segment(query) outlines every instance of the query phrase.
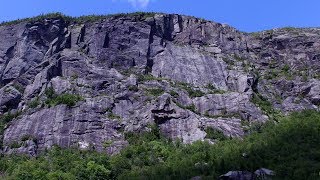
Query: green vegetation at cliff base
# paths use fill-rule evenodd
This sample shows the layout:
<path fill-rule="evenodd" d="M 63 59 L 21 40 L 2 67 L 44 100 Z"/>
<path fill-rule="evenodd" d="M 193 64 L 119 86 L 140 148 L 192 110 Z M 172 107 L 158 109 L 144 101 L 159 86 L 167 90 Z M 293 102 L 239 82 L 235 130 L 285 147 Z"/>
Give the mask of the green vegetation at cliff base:
<path fill-rule="evenodd" d="M 259 133 L 253 133 L 242 140 L 236 139 L 224 139 L 219 141 L 214 145 L 204 142 L 196 142 L 190 145 L 185 145 L 178 142 L 172 142 L 162 137 L 157 128 L 152 126 L 152 132 L 141 134 L 125 134 L 130 144 L 130 145 L 119 154 L 111 157 L 104 154 L 90 151 L 80 151 L 72 149 L 66 149 L 56 148 L 44 153 L 36 158 L 32 158 L 24 156 L 5 156 L 0 158 L 0 179 L 2 174 L 4 179 L 189 179 L 196 176 L 201 176 L 205 179 L 217 179 L 220 175 L 232 170 L 244 170 L 253 171 L 262 167 L 275 171 L 276 175 L 276 179 L 319 179 L 320 165 L 320 113 L 313 111 L 307 111 L 299 113 L 294 113 L 287 117 L 283 118 L 276 124 L 271 123 L 267 126 Z"/>

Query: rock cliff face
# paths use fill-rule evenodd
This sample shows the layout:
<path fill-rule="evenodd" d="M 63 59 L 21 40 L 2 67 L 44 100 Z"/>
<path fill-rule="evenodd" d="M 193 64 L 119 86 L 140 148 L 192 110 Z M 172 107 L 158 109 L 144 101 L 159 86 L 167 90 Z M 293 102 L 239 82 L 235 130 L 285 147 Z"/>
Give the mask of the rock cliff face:
<path fill-rule="evenodd" d="M 0 26 L 0 113 L 2 117 L 3 131 L 0 135 L 4 153 L 22 152 L 33 155 L 54 145 L 66 147 L 92 148 L 112 154 L 117 152 L 127 145 L 124 135 L 129 132 L 137 132 L 149 131 L 152 126 L 157 126 L 163 135 L 174 140 L 180 138 L 185 144 L 206 139 L 207 129 L 212 128 L 222 132 L 227 136 L 236 137 L 243 137 L 252 126 L 274 119 L 277 115 L 305 109 L 319 109 L 320 101 L 320 29 L 302 29 L 286 28 L 254 33 L 244 33 L 226 25 L 186 16 L 163 14 L 129 14 L 111 16 L 79 22 L 62 16 L 46 17 L 34 20 L 27 20 L 12 24 L 4 24 Z"/>

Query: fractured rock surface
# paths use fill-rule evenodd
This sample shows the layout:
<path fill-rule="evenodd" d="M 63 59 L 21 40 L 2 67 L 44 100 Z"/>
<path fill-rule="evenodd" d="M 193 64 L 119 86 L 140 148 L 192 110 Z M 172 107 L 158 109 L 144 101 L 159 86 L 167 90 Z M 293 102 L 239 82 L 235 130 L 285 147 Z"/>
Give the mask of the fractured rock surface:
<path fill-rule="evenodd" d="M 22 112 L 7 124 L 3 137 L 3 153 L 23 152 L 33 155 L 54 145 L 65 147 L 78 147 L 82 149 L 92 148 L 112 154 L 117 152 L 128 144 L 123 135 L 127 132 L 141 132 L 150 130 L 150 125 L 158 126 L 162 134 L 171 139 L 181 139 L 184 144 L 206 139 L 206 128 L 210 127 L 218 130 L 231 137 L 243 137 L 246 133 L 244 124 L 265 122 L 270 119 L 267 112 L 251 99 L 257 94 L 269 102 L 274 110 L 284 113 L 306 109 L 319 109 L 320 101 L 320 29 L 315 28 L 305 29 L 278 29 L 250 34 L 241 32 L 229 26 L 192 17 L 177 15 L 155 14 L 148 18 L 138 15 L 110 16 L 91 22 L 72 22 L 62 17 L 49 18 L 33 21 L 23 21 L 16 24 L 0 26 L 0 114 L 5 115 L 11 112 Z M 48 105 L 47 89 L 53 89 L 55 95 L 74 94 L 81 96 L 81 100 L 70 106 L 59 104 L 52 106 Z M 20 142 L 21 147 L 11 147 L 12 142 Z M 34 101 L 40 101 L 34 106 L 29 105 Z"/>

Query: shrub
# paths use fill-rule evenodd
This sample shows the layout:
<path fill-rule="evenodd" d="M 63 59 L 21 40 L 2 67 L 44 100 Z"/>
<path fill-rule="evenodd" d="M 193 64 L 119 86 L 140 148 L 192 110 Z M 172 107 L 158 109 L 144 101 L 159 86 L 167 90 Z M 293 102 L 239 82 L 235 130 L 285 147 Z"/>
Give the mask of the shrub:
<path fill-rule="evenodd" d="M 290 66 L 286 64 L 285 64 L 282 69 L 283 71 L 287 73 L 290 69 Z"/>
<path fill-rule="evenodd" d="M 217 90 L 212 90 L 208 92 L 211 94 L 222 94 L 226 93 L 226 91 L 219 89 L 215 89 Z"/>
<path fill-rule="evenodd" d="M 138 82 L 153 81 L 153 80 L 158 81 L 166 80 L 165 78 L 157 77 L 156 77 L 151 74 L 139 74 L 137 79 L 138 81 Z"/>
<path fill-rule="evenodd" d="M 37 98 L 33 100 L 28 104 L 29 106 L 29 108 L 34 108 L 38 107 L 38 106 L 40 103 L 39 98 Z"/>
<path fill-rule="evenodd" d="M 11 148 L 17 148 L 21 147 L 21 143 L 17 142 L 18 141 L 14 141 L 10 143 L 9 146 Z"/>
<path fill-rule="evenodd" d="M 50 87 L 45 90 L 45 94 L 47 97 L 47 98 L 51 99 L 56 97 L 56 95 L 54 89 L 51 87 Z"/>
<path fill-rule="evenodd" d="M 179 95 L 176 91 L 172 90 L 171 89 L 169 93 L 172 97 L 177 98 L 179 97 Z"/>
<path fill-rule="evenodd" d="M 194 90 L 192 86 L 191 88 L 191 85 L 188 84 L 183 82 L 178 82 L 177 85 L 179 87 L 187 91 L 187 92 L 191 98 L 197 97 L 201 97 L 205 95 L 205 93 L 200 90 L 196 89 L 198 90 Z"/>
<path fill-rule="evenodd" d="M 205 86 L 205 87 L 210 90 L 216 90 L 215 86 L 212 84 L 210 83 Z"/>
<path fill-rule="evenodd" d="M 8 123 L 13 120 L 13 119 L 18 117 L 21 113 L 21 111 L 16 111 L 18 112 L 11 114 L 13 113 L 8 112 L 10 113 L 5 114 L 0 116 L 0 149 L 1 149 L 3 145 L 3 141 L 2 136 L 4 132 L 5 128 L 7 124 Z"/>
<path fill-rule="evenodd" d="M 155 88 L 151 89 L 147 89 L 145 90 L 149 93 L 148 94 L 156 97 L 162 95 L 164 92 L 164 90 L 160 88 Z"/>
<path fill-rule="evenodd" d="M 31 141 L 37 142 L 37 139 L 31 135 L 27 134 L 25 136 L 24 134 L 21 138 L 21 142 L 22 140 L 23 142 L 29 140 L 33 140 Z"/>
<path fill-rule="evenodd" d="M 204 87 L 210 90 L 209 93 L 210 94 L 223 94 L 226 92 L 224 90 L 218 89 L 212 84 L 210 83 L 208 84 Z"/>
<path fill-rule="evenodd" d="M 112 140 L 108 140 L 108 141 L 103 142 L 103 146 L 104 148 L 108 148 L 113 142 Z"/>
<path fill-rule="evenodd" d="M 139 91 L 138 87 L 135 85 L 131 85 L 128 87 L 129 91 L 134 91 L 135 92 Z"/>
<path fill-rule="evenodd" d="M 207 127 L 205 130 L 206 134 L 207 132 L 206 138 L 213 139 L 221 141 L 226 140 L 227 138 L 223 133 L 223 132 L 217 129 L 215 129 L 211 127 Z"/>
<path fill-rule="evenodd" d="M 72 94 L 62 94 L 55 97 L 56 98 L 49 99 L 46 101 L 46 105 L 47 104 L 51 106 L 55 106 L 59 104 L 65 104 L 70 107 L 74 106 L 79 101 L 83 100 L 83 98 L 81 96 Z"/>
<path fill-rule="evenodd" d="M 18 111 L 14 113 L 10 113 L 10 112 L 4 115 L 0 116 L 0 121 L 6 123 L 10 122 L 11 121 L 15 118 L 21 115 L 22 112 L 20 111 Z"/>
<path fill-rule="evenodd" d="M 193 104 L 190 105 L 185 107 L 187 109 L 195 113 L 197 113 L 196 108 L 197 107 Z"/>
<path fill-rule="evenodd" d="M 20 19 L 8 22 L 4 22 L 0 23 L 0 26 L 7 25 L 12 25 L 17 24 L 21 22 L 32 22 L 39 21 L 50 18 L 62 18 L 69 22 L 82 23 L 98 21 L 105 18 L 112 17 L 117 17 L 134 16 L 142 20 L 143 20 L 149 17 L 152 17 L 156 14 L 152 12 L 135 12 L 133 13 L 123 13 L 107 15 L 92 15 L 76 17 L 67 16 L 61 13 L 57 13 L 41 14 L 41 15 L 30 18 Z"/>
<path fill-rule="evenodd" d="M 17 83 L 17 82 L 13 84 L 13 87 L 21 93 L 23 93 L 25 89 L 25 87 L 19 83 Z"/>
<path fill-rule="evenodd" d="M 45 93 L 48 99 L 44 102 L 50 106 L 55 106 L 61 104 L 65 104 L 70 107 L 75 106 L 78 101 L 82 101 L 84 99 L 79 95 L 65 93 L 60 95 L 56 95 L 53 89 L 54 88 L 50 88 L 46 89 Z"/>
<path fill-rule="evenodd" d="M 121 117 L 111 112 L 108 114 L 108 118 L 111 119 L 120 119 Z"/>
<path fill-rule="evenodd" d="M 270 102 L 265 98 L 261 95 L 259 94 L 253 94 L 251 101 L 262 109 L 262 110 L 268 114 L 272 114 L 274 111 L 273 107 L 271 102 Z"/>

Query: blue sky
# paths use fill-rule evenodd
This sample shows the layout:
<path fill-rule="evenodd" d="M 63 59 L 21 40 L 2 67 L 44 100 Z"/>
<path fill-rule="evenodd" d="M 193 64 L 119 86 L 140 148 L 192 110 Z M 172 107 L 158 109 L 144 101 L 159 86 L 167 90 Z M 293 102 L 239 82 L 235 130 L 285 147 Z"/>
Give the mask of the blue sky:
<path fill-rule="evenodd" d="M 0 21 L 6 21 L 38 15 L 42 13 L 57 12 L 61 12 L 67 15 L 75 16 L 95 14 L 110 14 L 123 12 L 146 11 L 184 14 L 195 16 L 222 23 L 226 23 L 241 30 L 249 32 L 288 26 L 301 27 L 320 27 L 320 0 L 0 0 Z"/>

